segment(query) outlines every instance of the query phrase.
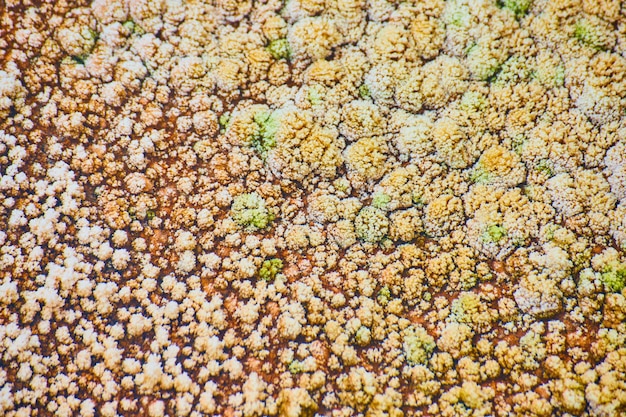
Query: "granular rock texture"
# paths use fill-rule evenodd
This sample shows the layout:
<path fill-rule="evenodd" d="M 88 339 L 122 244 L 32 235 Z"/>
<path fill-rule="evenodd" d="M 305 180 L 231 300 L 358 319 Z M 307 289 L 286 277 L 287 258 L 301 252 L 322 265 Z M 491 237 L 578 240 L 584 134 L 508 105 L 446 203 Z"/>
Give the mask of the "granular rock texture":
<path fill-rule="evenodd" d="M 93 0 L 6 0 L 0 4 L 0 416 L 218 416 L 237 417 L 286 416 L 626 416 L 626 5 L 617 0 Z"/>

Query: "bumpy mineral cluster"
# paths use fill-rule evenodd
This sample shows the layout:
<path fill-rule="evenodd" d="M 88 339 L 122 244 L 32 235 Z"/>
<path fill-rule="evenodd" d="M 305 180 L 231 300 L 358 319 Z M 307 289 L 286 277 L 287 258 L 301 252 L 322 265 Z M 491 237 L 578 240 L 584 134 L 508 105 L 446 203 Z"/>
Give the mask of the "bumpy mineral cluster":
<path fill-rule="evenodd" d="M 617 0 L 5 0 L 0 6 L 0 416 L 224 416 L 229 417 L 298 416 L 625 416 L 626 412 L 626 5 Z"/>

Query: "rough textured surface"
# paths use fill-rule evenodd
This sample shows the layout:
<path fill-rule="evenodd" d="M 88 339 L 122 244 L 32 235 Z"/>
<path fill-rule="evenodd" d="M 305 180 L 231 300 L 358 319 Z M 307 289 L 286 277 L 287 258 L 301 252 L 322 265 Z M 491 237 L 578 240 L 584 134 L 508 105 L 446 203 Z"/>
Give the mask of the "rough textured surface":
<path fill-rule="evenodd" d="M 0 416 L 351 416 L 625 416 L 626 412 L 626 7 L 619 0 L 260 0 L 7 0 L 0 3 Z"/>

